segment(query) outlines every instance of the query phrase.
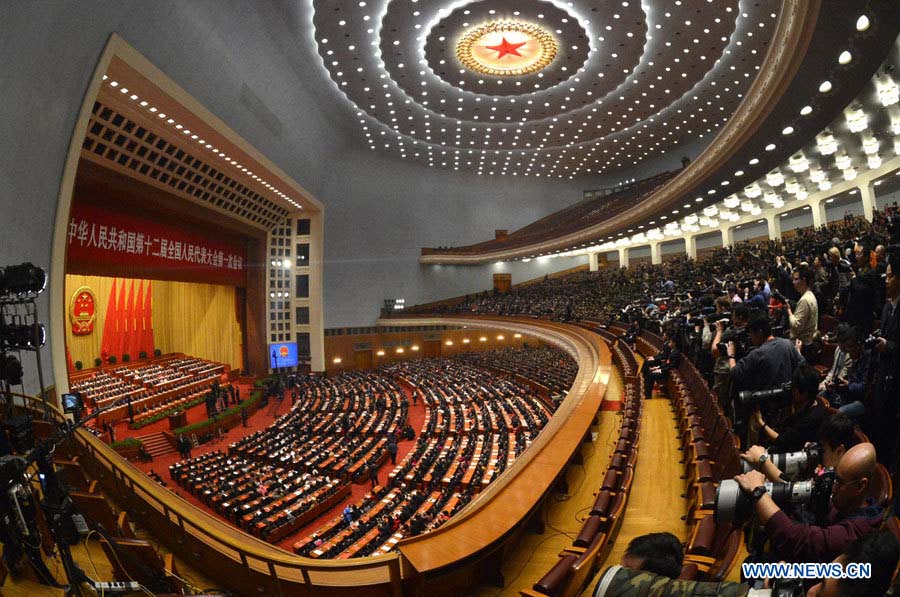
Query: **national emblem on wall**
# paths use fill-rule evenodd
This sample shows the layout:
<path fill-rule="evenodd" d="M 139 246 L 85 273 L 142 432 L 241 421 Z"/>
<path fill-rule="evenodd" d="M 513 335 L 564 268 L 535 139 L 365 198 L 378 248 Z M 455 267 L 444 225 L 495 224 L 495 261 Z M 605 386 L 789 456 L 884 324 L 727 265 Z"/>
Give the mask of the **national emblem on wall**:
<path fill-rule="evenodd" d="M 75 291 L 70 299 L 69 312 L 70 319 L 72 326 L 72 333 L 75 335 L 87 335 L 92 333 L 96 316 L 96 298 L 94 293 L 88 286 L 82 286 Z"/>

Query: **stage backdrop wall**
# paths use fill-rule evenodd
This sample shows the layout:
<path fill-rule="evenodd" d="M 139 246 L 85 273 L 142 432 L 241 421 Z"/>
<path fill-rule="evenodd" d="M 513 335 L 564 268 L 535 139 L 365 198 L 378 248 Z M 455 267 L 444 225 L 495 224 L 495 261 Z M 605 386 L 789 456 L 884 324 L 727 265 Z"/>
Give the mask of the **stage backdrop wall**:
<path fill-rule="evenodd" d="M 241 351 L 241 333 L 236 314 L 235 287 L 219 285 L 152 280 L 152 318 L 155 346 L 164 353 L 177 352 L 230 365 L 234 369 L 242 368 Z M 85 368 L 92 367 L 95 358 L 101 356 L 103 333 L 109 296 L 115 279 L 119 289 L 124 281 L 129 289 L 132 280 L 128 279 L 70 274 L 66 276 L 66 341 L 72 363 L 81 360 Z M 73 292 L 85 285 L 94 292 L 96 299 L 95 318 L 92 334 L 74 336 L 68 311 Z M 145 289 L 150 281 L 142 280 Z M 134 280 L 136 290 L 141 281 Z M 133 354 L 131 360 L 137 360 L 138 354 Z"/>

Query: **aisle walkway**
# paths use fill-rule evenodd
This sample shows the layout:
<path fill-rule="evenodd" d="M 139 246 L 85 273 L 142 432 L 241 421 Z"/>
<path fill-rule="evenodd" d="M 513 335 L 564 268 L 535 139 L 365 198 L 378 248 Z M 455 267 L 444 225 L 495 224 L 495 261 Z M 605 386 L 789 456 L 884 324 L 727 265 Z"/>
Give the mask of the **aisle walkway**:
<path fill-rule="evenodd" d="M 545 508 L 546 529 L 542 535 L 526 534 L 506 555 L 501 569 L 506 586 L 502 588 L 482 586 L 473 594 L 483 597 L 516 597 L 521 588 L 529 588 L 553 566 L 561 550 L 569 545 L 577 535 L 594 499 L 593 492 L 602 480 L 620 427 L 620 417 L 617 412 L 603 410 L 601 406 L 600 422 L 594 429 L 594 441 L 587 449 L 584 466 L 571 467 L 567 475 L 570 497 L 562 502 L 550 497 Z M 670 531 L 682 540 L 686 540 L 686 528 L 681 518 L 685 513 L 684 501 L 681 497 L 683 489 L 681 454 L 677 448 L 677 436 L 670 401 L 663 397 L 645 402 L 638 460 L 631 492 L 619 534 L 606 561 L 601 564 L 601 570 L 609 565 L 618 564 L 629 540 L 649 532 Z M 607 399 L 616 401 L 624 389 L 618 370 L 614 369 L 607 390 Z M 591 596 L 594 586 L 593 581 L 583 594 Z"/>

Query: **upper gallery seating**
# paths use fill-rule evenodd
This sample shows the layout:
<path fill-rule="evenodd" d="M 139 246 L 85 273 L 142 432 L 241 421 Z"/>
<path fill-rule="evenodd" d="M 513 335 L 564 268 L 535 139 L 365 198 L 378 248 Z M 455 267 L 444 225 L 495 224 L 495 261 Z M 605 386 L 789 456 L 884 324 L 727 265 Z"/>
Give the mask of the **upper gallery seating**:
<path fill-rule="evenodd" d="M 551 395 L 565 394 L 573 383 L 577 370 L 576 362 L 557 349 L 550 347 L 526 347 L 521 348 L 503 348 L 482 352 L 463 353 L 453 358 L 484 368 L 501 370 L 513 374 L 518 374 L 547 388 Z"/>
<path fill-rule="evenodd" d="M 460 247 L 444 247 L 423 249 L 423 254 L 439 253 L 444 254 L 475 254 L 520 247 L 549 240 L 587 228 L 610 218 L 639 202 L 676 175 L 679 171 L 667 171 L 639 181 L 616 188 L 613 192 L 604 196 L 585 200 L 551 214 L 510 234 L 504 240 L 497 239 Z"/>

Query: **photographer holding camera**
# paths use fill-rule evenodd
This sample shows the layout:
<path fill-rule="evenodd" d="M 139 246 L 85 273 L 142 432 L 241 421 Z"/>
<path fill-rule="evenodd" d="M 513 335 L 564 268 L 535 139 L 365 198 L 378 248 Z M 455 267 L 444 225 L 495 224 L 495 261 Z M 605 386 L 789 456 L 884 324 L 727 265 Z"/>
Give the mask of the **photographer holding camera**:
<path fill-rule="evenodd" d="M 760 431 L 765 444 L 771 442 L 770 451 L 778 453 L 791 452 L 802 449 L 807 443 L 815 441 L 820 427 L 826 417 L 826 410 L 816 401 L 820 376 L 815 369 L 807 365 L 801 365 L 794 373 L 791 380 L 791 402 L 787 418 L 780 427 L 783 431 L 779 432 L 764 420 L 761 409 L 757 407 L 754 412 L 753 421 Z"/>
<path fill-rule="evenodd" d="M 777 338 L 772 335 L 770 319 L 765 312 L 754 311 L 750 314 L 747 326 L 750 342 L 755 348 L 738 360 L 736 353 L 737 347 L 734 341 L 727 342 L 728 365 L 731 369 L 732 383 L 736 391 L 748 391 L 753 392 L 781 387 L 792 379 L 794 373 L 804 361 L 796 346 L 784 338 Z M 782 419 L 779 406 L 762 404 L 763 417 L 778 425 Z M 760 429 L 751 429 L 747 437 L 755 437 Z"/>
<path fill-rule="evenodd" d="M 810 474 L 819 466 L 825 469 L 836 468 L 844 454 L 857 443 L 854 423 L 851 418 L 841 413 L 837 413 L 825 419 L 818 431 L 818 444 L 808 444 L 800 453 L 781 455 L 774 451 L 769 451 L 758 445 L 751 446 L 741 457 L 744 462 L 763 473 L 768 480 L 774 483 L 786 482 L 791 478 Z M 784 471 L 776 464 L 775 460 L 783 460 L 788 461 L 783 465 Z M 798 462 L 797 454 L 802 454 L 806 462 Z M 792 463 L 787 457 L 794 457 Z"/>
<path fill-rule="evenodd" d="M 876 463 L 875 447 L 867 442 L 849 449 L 840 460 L 836 469 L 829 514 L 822 525 L 803 524 L 793 520 L 779 507 L 768 493 L 765 474 L 756 470 L 734 477 L 741 489 L 753 499 L 756 516 L 764 527 L 770 543 L 771 550 L 762 556 L 765 561 L 806 562 L 830 562 L 845 550 L 853 541 L 877 531 L 884 518 L 882 509 L 867 499 L 867 490 L 875 473 Z"/>
<path fill-rule="evenodd" d="M 871 265 L 871 251 L 870 244 L 867 240 L 859 239 L 854 246 L 855 265 L 854 263 L 855 276 L 849 282 L 842 320 L 857 328 L 862 334 L 868 334 L 873 327 L 878 299 L 880 295 L 880 279 Z"/>

